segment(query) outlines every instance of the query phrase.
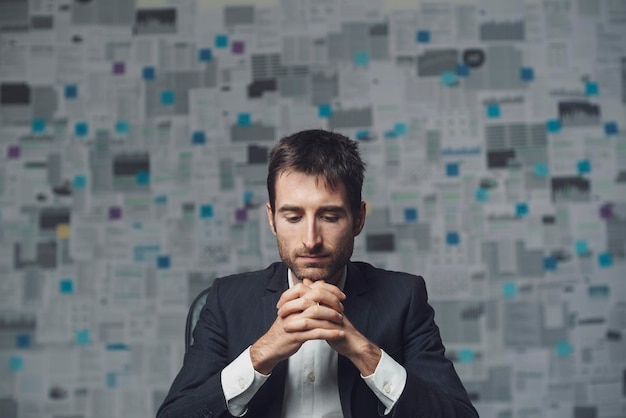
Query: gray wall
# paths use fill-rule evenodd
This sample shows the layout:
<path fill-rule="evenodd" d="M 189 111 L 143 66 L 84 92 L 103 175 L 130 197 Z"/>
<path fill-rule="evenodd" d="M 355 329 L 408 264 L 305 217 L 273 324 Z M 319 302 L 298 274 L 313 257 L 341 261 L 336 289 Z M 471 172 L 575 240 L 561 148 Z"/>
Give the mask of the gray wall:
<path fill-rule="evenodd" d="M 483 417 L 626 417 L 626 134 L 626 2 L 618 0 L 469 0 L 465 1 L 353 0 L 214 1 L 136 0 L 7 0 L 0 2 L 0 417 L 151 417 L 182 363 L 184 319 L 191 299 L 217 276 L 261 268 L 278 258 L 263 212 L 267 152 L 279 137 L 304 128 L 329 128 L 359 139 L 368 167 L 365 196 L 370 208 L 365 230 L 357 240 L 354 259 L 424 275 L 448 353 Z"/>

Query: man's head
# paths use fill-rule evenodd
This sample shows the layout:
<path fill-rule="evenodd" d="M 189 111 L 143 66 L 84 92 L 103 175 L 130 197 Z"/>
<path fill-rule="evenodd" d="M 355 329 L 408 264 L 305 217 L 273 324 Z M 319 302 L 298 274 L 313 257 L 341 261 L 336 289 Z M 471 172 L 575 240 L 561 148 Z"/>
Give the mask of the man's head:
<path fill-rule="evenodd" d="M 268 180 L 270 202 L 266 205 L 268 220 L 277 240 L 280 257 L 298 279 L 325 280 L 336 284 L 345 265 L 352 255 L 355 237 L 361 232 L 365 218 L 365 203 L 360 200 L 364 173 L 364 164 L 359 155 L 356 143 L 339 134 L 318 130 L 300 132 L 282 139 L 271 153 Z"/>
<path fill-rule="evenodd" d="M 313 176 L 324 181 L 331 190 L 337 190 L 340 186 L 344 187 L 350 208 L 356 215 L 361 205 L 365 165 L 360 156 L 357 143 L 345 136 L 338 133 L 322 130 L 305 130 L 283 138 L 279 142 L 270 153 L 267 181 L 269 200 L 272 212 L 275 212 L 276 180 L 281 173 L 290 170 Z"/>

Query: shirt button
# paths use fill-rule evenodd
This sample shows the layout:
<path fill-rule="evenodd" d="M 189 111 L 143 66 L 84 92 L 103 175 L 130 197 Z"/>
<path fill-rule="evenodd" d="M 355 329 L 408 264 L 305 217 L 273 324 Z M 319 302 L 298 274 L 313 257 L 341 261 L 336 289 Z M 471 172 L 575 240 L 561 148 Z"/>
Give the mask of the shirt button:
<path fill-rule="evenodd" d="M 389 384 L 385 384 L 383 387 L 383 391 L 388 394 L 389 392 L 390 394 L 391 388 Z"/>
<path fill-rule="evenodd" d="M 314 382 L 316 378 L 315 374 L 312 372 L 308 374 L 307 378 L 310 382 Z"/>
<path fill-rule="evenodd" d="M 244 389 L 245 385 L 245 383 L 243 379 L 239 379 L 238 384 L 238 385 L 240 389 Z"/>

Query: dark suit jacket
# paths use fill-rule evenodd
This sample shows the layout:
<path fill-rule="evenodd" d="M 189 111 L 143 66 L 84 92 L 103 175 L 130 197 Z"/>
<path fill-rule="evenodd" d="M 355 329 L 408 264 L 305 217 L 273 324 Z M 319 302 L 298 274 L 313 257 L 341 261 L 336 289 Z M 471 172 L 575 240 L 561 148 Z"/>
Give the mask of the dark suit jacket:
<path fill-rule="evenodd" d="M 358 330 L 407 369 L 407 379 L 404 391 L 389 415 L 393 417 L 478 417 L 452 364 L 444 356 L 444 348 L 434 318 L 434 312 L 428 303 L 424 280 L 418 276 L 378 269 L 366 263 L 350 262 L 348 266 L 344 305 L 345 314 Z M 221 370 L 231 362 L 268 330 L 276 317 L 276 304 L 281 294 L 288 286 L 286 266 L 282 263 L 274 263 L 264 270 L 215 279 L 194 331 L 194 344 L 185 355 L 184 363 L 157 414 L 157 418 L 218 417 L 229 417 L 220 379 Z M 385 409 L 360 376 L 357 368 L 346 357 L 338 356 L 338 384 L 344 418 L 364 418 L 381 416 Z M 276 365 L 271 375 L 249 404 L 246 418 L 280 418 L 286 376 L 287 360 Z"/>

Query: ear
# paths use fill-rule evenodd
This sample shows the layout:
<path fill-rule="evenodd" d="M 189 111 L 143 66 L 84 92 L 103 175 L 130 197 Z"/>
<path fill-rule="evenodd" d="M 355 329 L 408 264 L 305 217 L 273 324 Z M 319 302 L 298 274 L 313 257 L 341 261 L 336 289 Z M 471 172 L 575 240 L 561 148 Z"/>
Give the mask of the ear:
<path fill-rule="evenodd" d="M 269 225 L 271 230 L 274 235 L 276 235 L 276 230 L 274 222 L 274 215 L 272 212 L 271 206 L 269 202 L 267 202 L 266 205 L 266 209 L 268 220 Z"/>
<path fill-rule="evenodd" d="M 363 228 L 365 223 L 366 213 L 366 202 L 362 201 L 360 204 L 359 210 L 357 212 L 356 216 L 354 220 L 353 233 L 354 236 L 358 236 L 361 232 Z"/>

